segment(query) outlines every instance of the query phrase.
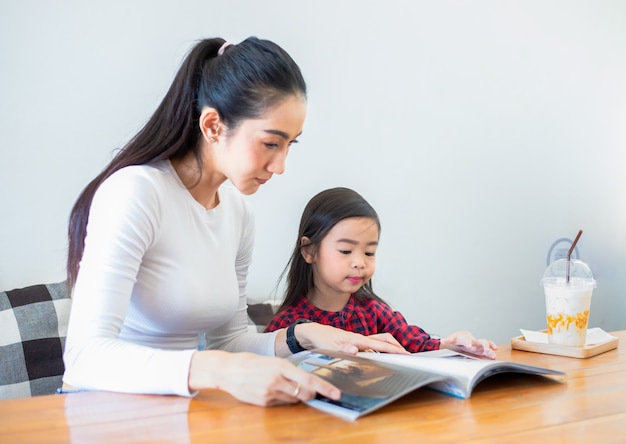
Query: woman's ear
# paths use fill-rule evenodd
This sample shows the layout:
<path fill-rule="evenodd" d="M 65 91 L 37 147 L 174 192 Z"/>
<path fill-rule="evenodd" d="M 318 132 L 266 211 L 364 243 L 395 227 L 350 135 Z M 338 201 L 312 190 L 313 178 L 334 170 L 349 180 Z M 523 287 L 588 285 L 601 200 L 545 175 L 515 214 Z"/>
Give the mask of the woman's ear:
<path fill-rule="evenodd" d="M 219 140 L 219 136 L 221 133 L 221 129 L 222 123 L 219 114 L 215 108 L 209 107 L 205 107 L 202 112 L 199 118 L 199 126 L 205 140 L 210 143 L 215 143 Z"/>
<path fill-rule="evenodd" d="M 314 260 L 315 256 L 315 246 L 311 243 L 309 238 L 307 236 L 303 236 L 300 241 L 300 251 L 303 258 L 308 264 L 312 264 Z"/>

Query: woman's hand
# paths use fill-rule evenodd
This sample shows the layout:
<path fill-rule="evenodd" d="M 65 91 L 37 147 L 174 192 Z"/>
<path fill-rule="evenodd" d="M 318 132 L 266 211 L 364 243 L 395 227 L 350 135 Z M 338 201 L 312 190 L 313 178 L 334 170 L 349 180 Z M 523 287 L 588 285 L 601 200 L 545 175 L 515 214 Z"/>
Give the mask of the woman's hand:
<path fill-rule="evenodd" d="M 484 339 L 477 339 L 468 331 L 460 331 L 452 334 L 445 338 L 441 339 L 440 348 L 445 348 L 463 351 L 476 355 L 492 359 L 496 359 L 495 351 L 497 347 L 494 342 Z"/>
<path fill-rule="evenodd" d="M 310 400 L 318 393 L 326 397 L 337 400 L 341 394 L 339 390 L 331 384 L 316 376 L 298 368 L 284 359 L 257 355 L 252 353 L 231 353 L 220 351 L 211 350 L 195 352 L 192 358 L 189 374 L 189 387 L 191 391 L 213 388 L 225 391 L 241 401 L 261 406 L 269 406 Z"/>
<path fill-rule="evenodd" d="M 360 351 L 370 350 L 379 352 L 409 354 L 390 333 L 385 333 L 367 336 L 326 325 L 311 322 L 296 325 L 294 331 L 296 337 L 301 346 L 307 349 L 324 349 L 344 352 L 350 354 L 355 354 Z M 285 332 L 280 332 L 277 336 L 277 355 L 286 356 L 289 352 L 285 344 Z"/>

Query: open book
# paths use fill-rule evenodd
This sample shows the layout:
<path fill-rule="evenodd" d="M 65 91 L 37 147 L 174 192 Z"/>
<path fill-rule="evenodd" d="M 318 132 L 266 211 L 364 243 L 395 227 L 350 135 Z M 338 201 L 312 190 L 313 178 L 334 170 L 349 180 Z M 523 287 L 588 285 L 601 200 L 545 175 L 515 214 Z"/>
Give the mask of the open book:
<path fill-rule="evenodd" d="M 336 401 L 320 396 L 306 403 L 311 406 L 345 419 L 354 420 L 361 416 L 368 414 L 408 393 L 421 387 L 428 387 L 461 398 L 468 398 L 478 383 L 486 378 L 499 373 L 520 373 L 543 376 L 562 382 L 564 372 L 512 362 L 488 360 L 475 358 L 463 353 L 449 350 L 441 350 L 404 355 L 376 353 L 360 353 L 356 356 L 325 350 L 307 350 L 291 356 L 289 360 L 300 368 L 313 373 L 332 383 L 342 391 L 341 399 Z"/>

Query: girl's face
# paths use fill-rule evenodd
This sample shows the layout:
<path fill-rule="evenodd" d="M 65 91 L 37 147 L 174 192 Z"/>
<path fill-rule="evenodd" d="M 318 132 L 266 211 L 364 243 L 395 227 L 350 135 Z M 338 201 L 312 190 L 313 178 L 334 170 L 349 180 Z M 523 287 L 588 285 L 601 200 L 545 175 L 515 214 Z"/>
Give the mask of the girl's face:
<path fill-rule="evenodd" d="M 376 221 L 370 218 L 360 217 L 345 219 L 336 224 L 323 239 L 316 248 L 303 248 L 304 259 L 311 264 L 313 269 L 315 293 L 312 298 L 340 297 L 346 300 L 353 293 L 370 280 L 375 271 L 375 258 L 379 237 L 379 230 Z"/>
<path fill-rule="evenodd" d="M 306 112 L 306 102 L 302 97 L 295 95 L 287 98 L 268 110 L 262 118 L 244 120 L 233 132 L 222 137 L 216 150 L 217 169 L 242 193 L 247 195 L 255 193 L 261 185 L 265 183 L 275 174 L 283 174 L 285 167 L 285 161 L 291 144 L 297 142 L 296 138 L 301 134 Z"/>

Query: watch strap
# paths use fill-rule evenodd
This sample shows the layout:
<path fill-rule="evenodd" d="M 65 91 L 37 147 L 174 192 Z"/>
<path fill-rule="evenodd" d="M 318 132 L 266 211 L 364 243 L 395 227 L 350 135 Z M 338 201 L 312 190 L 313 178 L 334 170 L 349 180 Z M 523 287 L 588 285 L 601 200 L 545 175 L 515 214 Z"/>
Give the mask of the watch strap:
<path fill-rule="evenodd" d="M 307 350 L 301 346 L 297 340 L 295 336 L 295 326 L 302 323 L 308 323 L 312 321 L 305 319 L 298 319 L 288 327 L 286 334 L 286 342 L 289 349 L 294 354 L 302 351 Z"/>

